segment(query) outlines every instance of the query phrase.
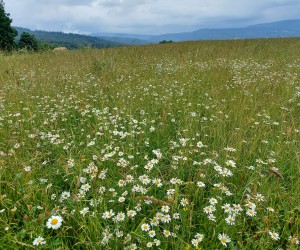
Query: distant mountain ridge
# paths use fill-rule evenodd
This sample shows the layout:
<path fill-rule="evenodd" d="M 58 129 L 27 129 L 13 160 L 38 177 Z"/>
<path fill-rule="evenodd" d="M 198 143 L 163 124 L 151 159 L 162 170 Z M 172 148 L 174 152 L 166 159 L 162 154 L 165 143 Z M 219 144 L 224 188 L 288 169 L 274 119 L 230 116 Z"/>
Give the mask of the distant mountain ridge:
<path fill-rule="evenodd" d="M 176 33 L 156 35 L 141 35 L 133 34 L 111 33 L 98 33 L 90 34 L 91 36 L 100 37 L 107 39 L 113 38 L 131 39 L 135 39 L 142 43 L 156 43 L 163 40 L 170 40 L 180 42 L 180 41 L 197 40 L 221 40 L 232 39 L 263 38 L 286 37 L 300 37 L 300 18 L 295 20 L 286 20 L 268 23 L 263 23 L 249 26 L 242 28 L 232 28 L 210 29 L 200 29 L 195 31 L 189 32 Z"/>
<path fill-rule="evenodd" d="M 208 29 L 200 29 L 195 31 L 189 32 L 174 33 L 157 35 L 145 35 L 121 33 L 105 33 L 101 32 L 97 33 L 92 33 L 88 35 L 73 34 L 71 33 L 40 31 L 39 30 L 33 31 L 29 29 L 19 27 L 15 27 L 19 33 L 19 35 L 23 32 L 28 32 L 34 35 L 40 41 L 67 47 L 68 48 L 77 48 L 89 46 L 99 48 L 103 48 L 127 45 L 137 45 L 157 43 L 164 40 L 169 41 L 171 40 L 175 42 L 198 40 L 217 40 L 240 39 L 265 38 L 286 37 L 300 37 L 300 19 L 296 19 L 294 20 L 286 20 L 274 22 L 251 25 L 243 28 L 230 28 Z"/>

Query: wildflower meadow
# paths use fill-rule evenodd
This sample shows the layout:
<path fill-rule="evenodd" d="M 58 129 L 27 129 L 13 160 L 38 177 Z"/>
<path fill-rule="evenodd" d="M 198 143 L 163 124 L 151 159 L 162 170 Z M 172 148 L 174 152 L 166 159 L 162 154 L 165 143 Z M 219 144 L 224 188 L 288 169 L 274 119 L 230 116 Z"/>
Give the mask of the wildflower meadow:
<path fill-rule="evenodd" d="M 300 39 L 277 39 L 190 42 L 102 49 L 86 49 L 70 51 L 0 55 L 0 249 L 180 249 L 299 249 L 300 221 Z"/>

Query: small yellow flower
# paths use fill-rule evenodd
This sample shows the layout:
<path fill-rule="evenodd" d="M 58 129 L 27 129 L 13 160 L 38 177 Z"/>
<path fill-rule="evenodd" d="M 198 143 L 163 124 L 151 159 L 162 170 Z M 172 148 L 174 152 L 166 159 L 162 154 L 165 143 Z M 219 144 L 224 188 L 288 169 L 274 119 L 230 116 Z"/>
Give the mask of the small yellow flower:
<path fill-rule="evenodd" d="M 189 246 L 188 244 L 185 248 L 185 250 L 190 250 L 191 248 L 190 244 Z"/>

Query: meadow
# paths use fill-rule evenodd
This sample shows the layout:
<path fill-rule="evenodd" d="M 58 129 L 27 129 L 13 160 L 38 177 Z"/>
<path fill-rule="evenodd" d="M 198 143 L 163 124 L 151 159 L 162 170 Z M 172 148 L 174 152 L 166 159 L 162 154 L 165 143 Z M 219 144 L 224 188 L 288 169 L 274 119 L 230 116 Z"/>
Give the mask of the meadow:
<path fill-rule="evenodd" d="M 299 249 L 300 213 L 300 38 L 278 39 L 188 42 L 107 49 L 85 49 L 58 53 L 54 52 L 0 55 L 0 249 L 183 249 Z"/>

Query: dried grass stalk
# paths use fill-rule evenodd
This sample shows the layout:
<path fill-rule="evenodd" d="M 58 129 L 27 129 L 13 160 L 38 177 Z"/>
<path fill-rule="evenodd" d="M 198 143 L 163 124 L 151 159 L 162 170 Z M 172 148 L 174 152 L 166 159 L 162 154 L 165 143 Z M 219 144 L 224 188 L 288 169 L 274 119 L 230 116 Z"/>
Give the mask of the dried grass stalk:
<path fill-rule="evenodd" d="M 264 171 L 268 174 L 272 174 L 271 173 L 278 177 L 278 178 L 283 180 L 284 179 L 283 175 L 279 172 L 279 169 L 274 167 L 271 167 L 268 169 Z"/>

